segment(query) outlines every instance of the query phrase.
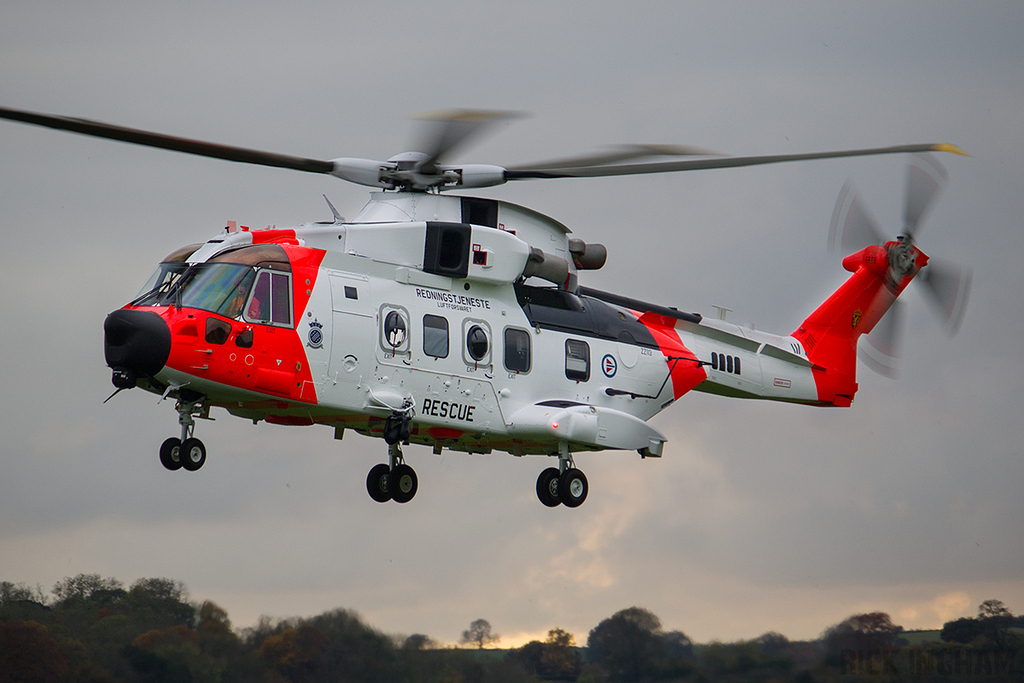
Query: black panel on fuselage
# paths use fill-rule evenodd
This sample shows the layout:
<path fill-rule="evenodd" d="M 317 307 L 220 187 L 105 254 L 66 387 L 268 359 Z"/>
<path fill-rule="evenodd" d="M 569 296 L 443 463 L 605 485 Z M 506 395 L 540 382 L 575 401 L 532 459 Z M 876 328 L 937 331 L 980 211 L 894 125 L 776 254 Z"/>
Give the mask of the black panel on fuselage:
<path fill-rule="evenodd" d="M 589 337 L 612 340 L 657 349 L 658 345 L 650 331 L 634 317 L 596 299 L 580 296 L 564 291 L 546 287 L 535 287 L 519 283 L 515 285 L 518 302 L 534 327 L 568 332 Z"/>

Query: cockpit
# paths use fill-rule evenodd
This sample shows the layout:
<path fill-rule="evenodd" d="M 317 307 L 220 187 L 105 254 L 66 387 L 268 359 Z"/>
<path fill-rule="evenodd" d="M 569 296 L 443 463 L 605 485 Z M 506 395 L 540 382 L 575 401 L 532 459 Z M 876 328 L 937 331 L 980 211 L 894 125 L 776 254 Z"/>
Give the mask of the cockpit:
<path fill-rule="evenodd" d="M 173 306 L 207 311 L 228 318 L 269 325 L 290 327 L 292 322 L 291 279 L 291 265 L 283 249 L 276 244 L 249 246 L 220 253 L 204 263 L 188 263 L 187 259 L 197 247 L 187 247 L 172 254 L 162 262 L 143 288 L 142 293 L 130 304 L 134 307 L 158 307 Z"/>

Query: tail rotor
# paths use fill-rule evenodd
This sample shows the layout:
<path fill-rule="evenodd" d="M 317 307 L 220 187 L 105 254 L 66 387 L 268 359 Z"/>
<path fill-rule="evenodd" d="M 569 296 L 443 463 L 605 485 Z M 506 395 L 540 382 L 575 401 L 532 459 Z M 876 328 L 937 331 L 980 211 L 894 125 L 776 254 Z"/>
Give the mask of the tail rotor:
<path fill-rule="evenodd" d="M 873 245 L 883 245 L 889 260 L 889 278 L 894 290 L 903 277 L 915 274 L 913 263 L 919 252 L 914 245 L 924 219 L 947 182 L 947 172 L 933 157 L 915 154 L 908 163 L 906 175 L 902 233 L 893 241 L 886 242 L 880 229 L 849 182 L 845 184 L 839 196 L 831 221 L 829 242 L 831 250 L 849 254 Z M 970 289 L 971 273 L 968 268 L 939 260 L 926 259 L 918 279 L 924 284 L 926 295 L 948 334 L 955 334 L 962 322 Z M 861 346 L 860 355 L 867 365 L 884 376 L 895 377 L 898 370 L 904 313 L 904 307 L 894 300 L 891 307 L 870 333 L 864 336 L 865 345 Z"/>

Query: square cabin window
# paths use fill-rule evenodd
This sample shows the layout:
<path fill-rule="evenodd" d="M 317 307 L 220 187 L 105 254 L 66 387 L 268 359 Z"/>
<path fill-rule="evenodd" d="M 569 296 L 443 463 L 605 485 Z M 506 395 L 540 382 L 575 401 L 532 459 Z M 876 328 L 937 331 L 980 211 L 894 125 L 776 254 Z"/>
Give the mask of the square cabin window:
<path fill-rule="evenodd" d="M 428 314 L 423 317 L 423 351 L 425 355 L 437 358 L 447 358 L 449 351 L 449 330 L 447 318 Z"/>
<path fill-rule="evenodd" d="M 245 311 L 245 318 L 250 321 L 283 326 L 291 326 L 290 274 L 264 270 L 258 274 L 249 303 Z"/>
<path fill-rule="evenodd" d="M 515 328 L 506 328 L 504 335 L 504 361 L 505 367 L 509 372 L 520 373 L 526 373 L 530 371 L 531 363 L 531 343 L 530 334 L 526 330 Z"/>
<path fill-rule="evenodd" d="M 589 346 L 585 341 L 568 339 L 565 345 L 566 358 L 565 365 L 565 374 L 568 379 L 585 382 L 589 380 L 590 370 L 590 351 Z"/>

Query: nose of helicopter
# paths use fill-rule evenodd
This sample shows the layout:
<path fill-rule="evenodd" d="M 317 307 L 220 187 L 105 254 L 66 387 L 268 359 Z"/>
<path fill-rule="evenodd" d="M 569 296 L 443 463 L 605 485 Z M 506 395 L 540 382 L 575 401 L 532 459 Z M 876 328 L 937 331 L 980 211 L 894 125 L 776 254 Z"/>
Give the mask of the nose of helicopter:
<path fill-rule="evenodd" d="M 120 309 L 109 314 L 104 323 L 104 347 L 106 364 L 113 369 L 112 383 L 120 389 L 134 387 L 139 376 L 153 376 L 163 368 L 169 356 L 171 345 L 170 329 L 162 318 L 154 312 L 131 309 Z"/>

